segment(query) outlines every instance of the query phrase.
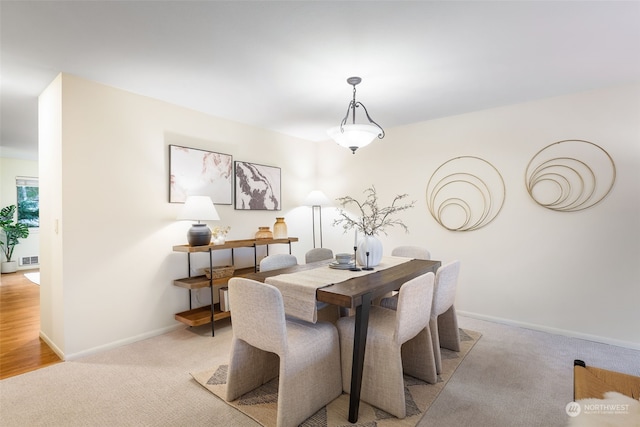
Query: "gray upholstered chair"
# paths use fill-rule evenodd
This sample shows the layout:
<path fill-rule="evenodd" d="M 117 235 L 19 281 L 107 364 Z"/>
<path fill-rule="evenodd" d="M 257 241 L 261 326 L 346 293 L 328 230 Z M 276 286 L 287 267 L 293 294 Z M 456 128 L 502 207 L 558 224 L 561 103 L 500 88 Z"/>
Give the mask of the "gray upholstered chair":
<path fill-rule="evenodd" d="M 430 326 L 434 349 L 437 372 L 441 373 L 442 367 L 440 347 L 459 352 L 460 350 L 460 338 L 459 331 L 454 303 L 460 267 L 460 262 L 456 260 L 442 266 L 437 270 Z"/>
<path fill-rule="evenodd" d="M 426 260 L 430 260 L 430 252 L 426 248 L 418 246 L 411 246 L 407 245 L 405 246 L 401 246 L 395 247 L 392 251 L 391 255 L 394 256 L 404 257 L 416 259 Z M 391 297 L 397 293 L 395 292 L 390 292 L 374 300 L 373 305 L 380 305 L 382 299 L 387 297 Z"/>
<path fill-rule="evenodd" d="M 232 323 L 233 336 L 227 378 L 226 401 L 232 401 L 279 376 L 277 412 L 277 427 L 296 426 L 343 393 L 340 364 L 339 336 L 334 325 L 326 322 L 311 323 L 286 319 L 282 296 L 279 290 L 273 286 L 244 278 L 231 278 L 228 283 L 230 304 L 233 308 Z"/>
<path fill-rule="evenodd" d="M 417 259 L 428 260 L 432 259 L 430 253 L 426 248 L 418 246 L 398 246 L 393 249 L 391 255 L 396 256 L 412 258 Z"/>
<path fill-rule="evenodd" d="M 454 303 L 460 267 L 460 262 L 456 260 L 441 266 L 437 271 L 435 277 L 435 284 L 429 324 L 430 333 L 433 343 L 434 356 L 437 373 L 441 373 L 442 369 L 441 347 L 458 352 L 460 351 L 460 339 L 456 313 Z M 384 298 L 379 305 L 386 308 L 394 309 L 397 304 L 397 297 L 391 298 Z M 403 353 L 403 357 L 411 353 L 408 349 Z M 420 355 L 416 353 L 411 357 L 417 357 Z"/>
<path fill-rule="evenodd" d="M 404 418 L 406 413 L 405 388 L 403 378 L 403 365 L 407 374 L 435 383 L 437 378 L 434 365 L 431 372 L 425 372 L 423 363 L 413 366 L 403 363 L 402 350 L 403 344 L 415 337 L 422 331 L 426 330 L 429 322 L 431 304 L 427 303 L 430 309 L 424 310 L 425 301 L 431 301 L 433 293 L 434 273 L 428 272 L 401 285 L 398 298 L 397 311 L 372 306 L 370 311 L 362 382 L 361 399 L 399 418 Z M 337 322 L 340 338 L 343 390 L 349 394 L 352 365 L 353 342 L 355 317 L 341 317 Z M 430 338 L 420 342 L 425 346 L 421 350 L 428 354 L 433 354 Z M 416 366 L 420 371 L 415 371 Z"/>
<path fill-rule="evenodd" d="M 283 268 L 294 266 L 298 264 L 297 259 L 294 255 L 288 254 L 274 254 L 267 256 L 260 261 L 259 267 L 260 271 L 268 271 Z"/>
<path fill-rule="evenodd" d="M 310 263 L 324 260 L 333 259 L 334 255 L 332 250 L 327 248 L 314 248 L 305 253 L 305 263 Z"/>

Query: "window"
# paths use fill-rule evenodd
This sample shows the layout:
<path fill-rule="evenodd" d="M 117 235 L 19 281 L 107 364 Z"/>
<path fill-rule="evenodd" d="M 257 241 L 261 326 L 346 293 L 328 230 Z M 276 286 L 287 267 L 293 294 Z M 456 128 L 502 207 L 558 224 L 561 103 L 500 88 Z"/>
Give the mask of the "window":
<path fill-rule="evenodd" d="M 39 228 L 39 183 L 38 178 L 28 177 L 16 177 L 17 197 L 17 222 L 25 224 L 30 228 Z"/>

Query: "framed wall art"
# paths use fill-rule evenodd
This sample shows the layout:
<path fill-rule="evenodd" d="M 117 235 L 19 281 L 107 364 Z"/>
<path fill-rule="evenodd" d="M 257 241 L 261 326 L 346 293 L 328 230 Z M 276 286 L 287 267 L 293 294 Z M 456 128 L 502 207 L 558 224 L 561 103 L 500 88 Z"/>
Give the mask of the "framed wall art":
<path fill-rule="evenodd" d="M 173 145 L 169 145 L 170 155 L 170 179 L 169 198 L 171 203 L 184 203 L 188 195 L 210 196 L 214 204 L 232 205 L 232 195 L 233 163 L 231 155 Z"/>
<path fill-rule="evenodd" d="M 240 210 L 281 210 L 281 170 L 277 167 L 261 165 L 247 162 L 235 161 L 235 209 Z"/>

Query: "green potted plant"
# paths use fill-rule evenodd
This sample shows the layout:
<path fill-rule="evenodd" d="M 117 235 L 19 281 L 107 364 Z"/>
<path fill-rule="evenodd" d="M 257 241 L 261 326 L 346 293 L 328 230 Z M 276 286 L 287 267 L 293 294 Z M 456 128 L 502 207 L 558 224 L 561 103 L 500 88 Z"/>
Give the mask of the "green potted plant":
<path fill-rule="evenodd" d="M 4 235 L 0 238 L 0 246 L 5 257 L 6 261 L 2 262 L 1 269 L 1 273 L 9 273 L 17 271 L 17 261 L 12 261 L 13 252 L 20 239 L 28 238 L 29 230 L 25 224 L 14 222 L 14 218 L 16 210 L 16 205 L 11 205 L 0 209 L 0 227 L 2 230 Z"/>

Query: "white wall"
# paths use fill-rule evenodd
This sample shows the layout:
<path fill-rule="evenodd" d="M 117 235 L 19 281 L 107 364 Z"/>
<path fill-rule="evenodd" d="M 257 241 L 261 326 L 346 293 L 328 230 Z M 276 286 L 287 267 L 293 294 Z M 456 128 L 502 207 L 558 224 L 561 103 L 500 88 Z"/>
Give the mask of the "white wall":
<path fill-rule="evenodd" d="M 17 203 L 16 177 L 38 177 L 38 162 L 36 161 L 11 158 L 0 158 L 0 208 L 12 205 Z M 19 262 L 22 257 L 39 255 L 39 237 L 40 233 L 38 228 L 30 228 L 30 235 L 25 239 L 20 239 L 19 244 L 15 247 L 13 255 L 13 260 Z M 24 266 L 19 265 L 17 269 L 25 269 L 34 268 L 33 264 Z M 2 257 L 3 262 L 5 257 Z"/>
<path fill-rule="evenodd" d="M 182 204 L 169 204 L 168 187 L 169 143 L 231 154 L 235 160 L 248 161 L 282 168 L 282 211 L 235 211 L 233 206 L 217 206 L 222 225 L 231 225 L 230 239 L 252 238 L 259 226 L 272 226 L 276 216 L 285 216 L 289 225 L 289 235 L 301 237 L 293 249 L 300 260 L 311 245 L 311 232 L 306 237 L 306 222 L 310 222 L 310 208 L 298 208 L 301 200 L 311 191 L 315 174 L 314 144 L 282 135 L 215 118 L 189 110 L 63 74 L 45 91 L 40 100 L 40 160 L 41 180 L 50 179 L 49 197 L 43 198 L 42 219 L 51 238 L 42 242 L 42 257 L 50 260 L 42 265 L 43 313 L 42 334 L 68 359 L 108 347 L 136 340 L 180 326 L 174 319 L 174 313 L 188 309 L 187 290 L 173 286 L 172 280 L 187 276 L 186 254 L 172 252 L 172 246 L 186 243 L 186 232 L 191 224 L 174 220 Z M 217 265 L 224 264 L 230 256 L 225 250 L 215 254 Z M 241 264 L 252 264 L 253 254 L 239 254 Z M 271 253 L 288 250 L 285 246 L 272 247 Z M 59 235 L 52 229 L 58 220 Z M 205 264 L 204 256 L 194 262 Z"/>
<path fill-rule="evenodd" d="M 168 203 L 168 144 L 175 144 L 232 154 L 234 159 L 282 167 L 283 210 L 278 212 L 235 211 L 232 206 L 217 206 L 222 225 L 231 225 L 230 239 L 251 238 L 259 226 L 272 225 L 276 216 L 286 216 L 290 234 L 301 239 L 292 247 L 300 262 L 311 245 L 311 208 L 299 206 L 309 191 L 319 187 L 332 199 L 345 195 L 359 196 L 366 187 L 375 183 L 383 203 L 399 193 L 409 193 L 418 206 L 402 216 L 411 231 L 407 236 L 399 228 L 382 237 L 387 254 L 395 244 L 426 244 L 438 260 L 461 259 L 462 272 L 457 301 L 458 310 L 473 315 L 640 349 L 638 301 L 640 297 L 640 203 L 639 86 L 631 86 L 561 97 L 387 129 L 387 137 L 354 154 L 329 142 L 315 144 L 235 123 L 62 74 L 45 92 L 40 99 L 40 186 L 48 177 L 49 196 L 42 198 L 41 256 L 42 260 L 42 333 L 68 359 L 184 326 L 173 319 L 174 313 L 188 309 L 186 290 L 172 286 L 172 280 L 186 275 L 186 254 L 171 252 L 172 245 L 183 244 L 189 224 L 174 220 L 181 205 Z M 564 139 L 587 139 L 605 148 L 616 162 L 618 177 L 612 193 L 596 207 L 577 213 L 556 213 L 534 204 L 524 189 L 524 171 L 530 158 L 545 145 Z M 462 155 L 480 156 L 493 164 L 505 178 L 507 195 L 504 208 L 493 222 L 478 231 L 460 233 L 445 231 L 428 213 L 425 200 L 426 183 L 435 169 L 446 160 Z M 324 245 L 338 252 L 351 250 L 354 238 L 330 227 L 336 209 L 323 208 Z M 222 251 L 214 256 L 217 265 L 225 264 L 230 257 Z M 253 254 L 239 255 L 241 265 L 250 265 Z M 271 248 L 273 253 L 287 251 L 283 246 Z"/>
<path fill-rule="evenodd" d="M 59 356 L 65 358 L 65 329 L 68 321 L 65 309 L 73 304 L 75 297 L 68 293 L 65 301 L 64 275 L 63 218 L 62 208 L 63 204 L 62 172 L 68 160 L 63 165 L 62 158 L 62 76 L 58 75 L 39 97 L 38 110 L 39 165 L 40 227 L 41 240 L 40 249 L 40 335 Z"/>
<path fill-rule="evenodd" d="M 407 192 L 418 205 L 401 216 L 411 231 L 407 236 L 401 229 L 391 229 L 389 236 L 382 236 L 386 254 L 399 243 L 426 245 L 436 260 L 460 259 L 462 268 L 457 297 L 457 310 L 472 315 L 634 348 L 640 348 L 640 195 L 640 86 L 635 85 L 560 97 L 424 122 L 387 130 L 387 136 L 354 154 L 331 143 L 322 144 L 319 171 L 320 186 L 331 199 L 346 195 L 362 197 L 361 191 L 371 184 L 375 185 L 383 202 L 390 202 L 394 195 Z M 580 212 L 562 213 L 543 208 L 531 200 L 524 186 L 525 170 L 530 159 L 546 145 L 565 139 L 587 140 L 600 146 L 613 157 L 617 170 L 617 178 L 612 192 L 598 205 Z M 451 232 L 438 225 L 428 211 L 425 192 L 430 177 L 441 164 L 457 156 L 477 156 L 493 164 L 503 176 L 506 187 L 506 200 L 502 210 L 493 222 L 477 231 Z M 325 238 L 325 246 L 347 249 L 353 239 L 339 233 Z M 336 211 L 325 208 L 325 221 Z M 375 117 L 375 106 L 369 106 L 374 117 L 384 124 L 383 119 Z"/>

